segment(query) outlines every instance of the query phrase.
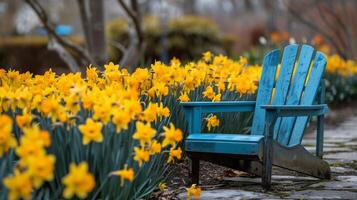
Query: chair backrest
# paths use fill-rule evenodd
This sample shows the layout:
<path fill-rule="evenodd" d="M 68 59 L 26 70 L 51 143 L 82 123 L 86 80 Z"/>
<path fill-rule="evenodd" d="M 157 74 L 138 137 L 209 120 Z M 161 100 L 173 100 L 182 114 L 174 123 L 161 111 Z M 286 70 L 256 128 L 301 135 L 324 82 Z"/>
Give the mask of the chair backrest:
<path fill-rule="evenodd" d="M 305 45 L 299 45 L 293 44 L 287 46 L 282 50 L 277 49 L 272 51 L 265 56 L 263 63 L 263 68 L 261 78 L 259 84 L 256 102 L 256 106 L 252 126 L 252 134 L 257 135 L 264 134 L 265 118 L 265 110 L 260 107 L 262 105 L 310 105 L 314 103 L 315 98 L 320 86 L 325 69 L 326 63 L 326 58 L 321 52 L 315 51 L 311 46 Z M 284 117 L 277 120 L 274 131 L 274 139 L 284 146 L 293 146 L 300 144 L 309 118 L 307 117 Z"/>

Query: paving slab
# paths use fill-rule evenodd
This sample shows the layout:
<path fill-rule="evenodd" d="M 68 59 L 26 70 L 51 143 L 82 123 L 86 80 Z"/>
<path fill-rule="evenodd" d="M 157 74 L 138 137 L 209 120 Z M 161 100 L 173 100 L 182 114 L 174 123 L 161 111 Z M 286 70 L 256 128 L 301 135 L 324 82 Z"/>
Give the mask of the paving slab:
<path fill-rule="evenodd" d="M 347 147 L 324 147 L 323 150 L 326 155 L 326 153 L 337 152 L 345 152 L 352 151 L 352 149 Z M 312 146 L 308 146 L 310 147 L 306 147 L 304 148 L 310 152 L 314 153 L 316 151 L 316 147 Z"/>
<path fill-rule="evenodd" d="M 357 160 L 357 152 L 355 151 L 351 152 L 344 152 L 329 154 L 328 154 L 324 157 L 328 159 L 345 160 L 344 161 L 348 160 L 350 161 Z"/>
<path fill-rule="evenodd" d="M 292 192 L 292 194 L 285 198 L 288 199 L 300 199 L 309 200 L 328 199 L 342 199 L 346 200 L 349 199 L 354 200 L 352 199 L 357 199 L 357 193 L 353 192 L 345 191 L 325 190 L 302 190 L 304 191 L 300 191 Z"/>
<path fill-rule="evenodd" d="M 202 191 L 201 195 L 200 200 L 228 200 L 255 199 L 280 199 L 280 197 L 278 196 L 268 194 L 259 192 L 255 192 L 242 190 L 237 188 L 238 189 L 220 189 L 212 190 Z M 182 193 L 177 197 L 180 199 L 186 200 L 187 198 L 186 193 Z"/>
<path fill-rule="evenodd" d="M 331 167 L 331 172 L 334 173 L 346 173 L 344 174 L 349 173 L 356 173 L 357 175 L 357 171 L 351 168 L 347 167 L 341 167 L 337 166 L 339 167 Z"/>

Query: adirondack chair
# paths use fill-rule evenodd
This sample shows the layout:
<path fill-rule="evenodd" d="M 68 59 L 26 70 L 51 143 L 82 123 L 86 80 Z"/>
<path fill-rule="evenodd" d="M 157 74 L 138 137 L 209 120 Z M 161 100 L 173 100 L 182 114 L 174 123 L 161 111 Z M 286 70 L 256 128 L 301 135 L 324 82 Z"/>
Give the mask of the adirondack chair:
<path fill-rule="evenodd" d="M 325 86 L 322 78 L 325 70 L 326 62 L 325 56 L 321 52 L 315 51 L 310 45 L 287 45 L 283 50 L 277 49 L 267 54 L 264 59 L 262 73 L 258 88 L 256 101 L 193 102 L 181 103 L 189 126 L 189 134 L 185 140 L 185 150 L 191 161 L 191 177 L 193 183 L 199 184 L 199 161 L 203 160 L 257 175 L 262 177 L 262 187 L 269 190 L 271 183 L 272 165 L 291 170 L 322 179 L 330 179 L 330 169 L 328 163 L 322 160 L 323 152 L 323 124 L 324 116 L 328 111 L 328 106 L 324 104 Z M 201 118 L 203 113 L 220 113 L 222 112 L 253 112 L 253 120 L 250 135 L 213 133 L 207 134 L 201 133 Z M 311 116 L 317 116 L 316 154 L 314 155 L 307 151 L 301 144 L 305 129 Z M 281 60 L 281 65 L 277 79 L 275 79 L 278 65 Z"/>

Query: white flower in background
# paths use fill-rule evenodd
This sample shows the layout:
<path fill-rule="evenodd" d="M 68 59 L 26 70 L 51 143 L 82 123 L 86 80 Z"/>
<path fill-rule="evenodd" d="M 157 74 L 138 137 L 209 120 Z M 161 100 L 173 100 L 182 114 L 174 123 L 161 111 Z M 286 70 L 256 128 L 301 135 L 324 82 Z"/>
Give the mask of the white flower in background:
<path fill-rule="evenodd" d="M 35 12 L 26 4 L 24 4 L 24 5 L 20 7 L 16 14 L 15 19 L 15 26 L 17 33 L 22 34 L 26 34 L 28 33 L 36 27 L 41 25 L 41 23 Z"/>
<path fill-rule="evenodd" d="M 296 42 L 296 41 L 292 36 L 289 40 L 289 44 L 295 44 Z"/>
<path fill-rule="evenodd" d="M 266 45 L 267 43 L 267 41 L 265 37 L 261 36 L 259 38 L 259 43 L 263 45 Z"/>

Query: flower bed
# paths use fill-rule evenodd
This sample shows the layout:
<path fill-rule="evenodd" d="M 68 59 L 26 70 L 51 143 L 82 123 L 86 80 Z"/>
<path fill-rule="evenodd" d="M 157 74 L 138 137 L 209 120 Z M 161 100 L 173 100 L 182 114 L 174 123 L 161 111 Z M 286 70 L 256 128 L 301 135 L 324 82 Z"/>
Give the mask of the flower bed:
<path fill-rule="evenodd" d="M 183 138 L 183 133 L 178 127 L 186 128 L 178 102 L 193 100 L 239 100 L 254 95 L 260 74 L 260 67 L 254 66 L 248 67 L 245 57 L 236 62 L 223 56 L 213 57 L 208 51 L 201 60 L 183 65 L 177 59 L 173 59 L 170 65 L 165 65 L 159 62 L 154 63 L 150 68 L 139 68 L 132 74 L 112 63 L 105 65 L 105 71 L 101 72 L 88 66 L 85 79 L 78 73 L 57 75 L 50 70 L 43 75 L 35 75 L 9 70 L 0 70 L 0 131 L 0 192 L 0 199 L 38 198 L 53 199 L 78 197 L 92 199 L 101 198 L 138 199 L 147 196 L 154 190 L 164 185 L 168 163 L 173 163 L 181 158 L 182 151 L 179 144 Z M 188 191 L 200 191 L 195 185 Z M 211 120 L 209 126 L 216 126 L 217 122 Z"/>

